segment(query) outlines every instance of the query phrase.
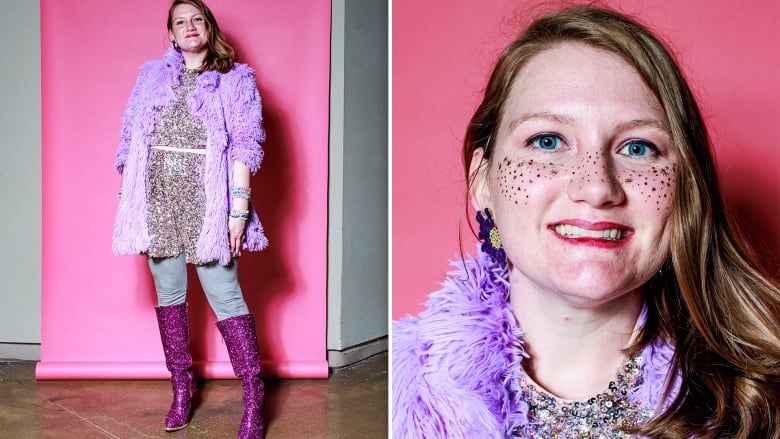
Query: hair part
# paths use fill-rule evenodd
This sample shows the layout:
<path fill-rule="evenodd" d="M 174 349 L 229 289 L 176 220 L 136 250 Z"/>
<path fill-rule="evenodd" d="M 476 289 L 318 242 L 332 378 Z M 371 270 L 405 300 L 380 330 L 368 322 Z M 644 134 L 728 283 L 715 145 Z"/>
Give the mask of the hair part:
<path fill-rule="evenodd" d="M 670 224 L 671 245 L 664 273 L 653 278 L 645 286 L 648 320 L 637 341 L 627 352 L 633 355 L 659 335 L 677 346 L 671 368 L 682 377 L 680 391 L 670 406 L 646 425 L 638 428 L 634 433 L 658 438 L 695 436 L 709 438 L 780 437 L 780 323 L 780 292 L 777 285 L 758 270 L 755 256 L 725 211 L 706 127 L 695 99 L 670 52 L 648 29 L 630 18 L 608 9 L 590 6 L 576 6 L 546 15 L 536 20 L 503 51 L 488 81 L 483 99 L 468 125 L 464 140 L 463 157 L 468 189 L 472 189 L 477 174 L 470 172 L 474 151 L 480 148 L 484 150 L 477 172 L 490 163 L 505 103 L 519 72 L 534 56 L 563 42 L 584 43 L 619 56 L 635 69 L 659 101 L 667 117 L 676 154 L 676 188 Z"/>
<path fill-rule="evenodd" d="M 218 71 L 222 73 L 227 73 L 232 69 L 235 61 L 235 52 L 233 48 L 227 41 L 224 35 L 220 29 L 213 14 L 206 4 L 201 0 L 174 0 L 169 9 L 167 24 L 167 29 L 172 32 L 173 30 L 173 14 L 176 7 L 182 4 L 190 5 L 198 9 L 204 19 L 208 35 L 207 42 L 207 54 L 201 67 L 200 71 Z"/>

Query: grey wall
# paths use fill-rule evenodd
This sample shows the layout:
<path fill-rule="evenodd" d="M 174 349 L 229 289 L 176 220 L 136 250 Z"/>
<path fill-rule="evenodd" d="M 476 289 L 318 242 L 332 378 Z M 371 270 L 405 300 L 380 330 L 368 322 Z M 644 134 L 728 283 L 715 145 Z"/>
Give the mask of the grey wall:
<path fill-rule="evenodd" d="M 39 2 L 26 0 L 0 0 L 0 41 L 4 42 L 0 51 L 0 57 L 3 61 L 0 70 L 0 181 L 0 357 L 25 358 L 39 356 L 38 346 L 26 347 L 17 344 L 40 344 L 41 214 L 40 51 Z"/>
<path fill-rule="evenodd" d="M 334 0 L 333 5 L 331 80 L 331 112 L 329 216 L 328 348 L 332 366 L 332 352 L 348 350 L 388 335 L 388 112 L 388 6 L 386 0 Z"/>

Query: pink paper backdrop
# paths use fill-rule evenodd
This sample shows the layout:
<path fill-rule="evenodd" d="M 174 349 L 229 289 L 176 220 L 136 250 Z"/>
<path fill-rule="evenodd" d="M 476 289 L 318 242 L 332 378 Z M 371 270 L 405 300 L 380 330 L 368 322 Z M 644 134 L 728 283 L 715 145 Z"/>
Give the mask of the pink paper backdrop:
<path fill-rule="evenodd" d="M 43 128 L 43 281 L 42 350 L 37 372 L 38 379 L 105 378 L 166 378 L 154 309 L 156 298 L 143 256 L 112 256 L 111 239 L 120 178 L 112 168 L 122 114 L 140 66 L 145 60 L 161 57 L 169 44 L 165 27 L 169 0 L 142 0 L 131 2 L 41 0 Z M 240 280 L 251 311 L 255 314 L 265 375 L 281 377 L 327 377 L 326 346 L 326 245 L 330 1 L 221 0 L 209 2 L 215 15 L 242 60 L 254 68 L 264 104 L 264 122 L 267 132 L 266 157 L 259 174 L 252 179 L 253 197 L 271 245 L 262 253 L 245 253 L 240 260 Z M 227 354 L 196 276 L 191 272 L 189 296 L 194 358 L 200 376 L 215 378 L 233 377 Z"/>
<path fill-rule="evenodd" d="M 465 212 L 465 185 L 462 173 L 461 144 L 467 123 L 478 102 L 491 68 L 501 49 L 516 35 L 520 23 L 539 10 L 539 1 L 429 0 L 393 0 L 392 102 L 393 132 L 393 260 L 393 319 L 419 312 L 428 294 L 436 289 L 450 267 L 447 262 L 461 251 L 473 253 L 475 241 L 468 227 Z M 780 154 L 776 153 L 780 131 L 780 3 L 772 0 L 731 1 L 727 0 L 616 0 L 602 2 L 638 17 L 671 42 L 695 91 L 713 137 L 726 200 L 763 256 L 769 270 L 780 275 Z"/>

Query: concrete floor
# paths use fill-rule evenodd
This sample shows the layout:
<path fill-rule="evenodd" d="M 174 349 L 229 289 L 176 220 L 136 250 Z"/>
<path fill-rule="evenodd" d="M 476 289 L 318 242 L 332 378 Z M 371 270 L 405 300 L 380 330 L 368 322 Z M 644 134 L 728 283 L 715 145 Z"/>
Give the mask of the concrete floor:
<path fill-rule="evenodd" d="M 123 438 L 235 438 L 242 411 L 240 382 L 236 380 L 200 380 L 195 412 L 189 426 L 177 432 L 167 433 L 163 431 L 164 418 L 171 401 L 170 382 L 163 381 L 35 381 L 33 362 L 0 362 L 0 438 L 21 439 L 56 438 L 60 439 Z M 387 354 L 380 354 L 350 367 L 333 371 L 328 380 L 267 380 L 265 406 L 266 438 L 315 439 L 319 438 L 368 439 L 388 437 Z"/>

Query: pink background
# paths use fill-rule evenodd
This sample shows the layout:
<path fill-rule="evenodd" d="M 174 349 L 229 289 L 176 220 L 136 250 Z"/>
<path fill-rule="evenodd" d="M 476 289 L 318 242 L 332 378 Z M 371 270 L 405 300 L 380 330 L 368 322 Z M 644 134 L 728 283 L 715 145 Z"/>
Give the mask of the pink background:
<path fill-rule="evenodd" d="M 165 27 L 169 0 L 142 0 L 131 2 L 41 0 L 43 141 L 43 280 L 42 350 L 37 372 L 38 379 L 99 378 L 166 378 L 154 309 L 156 298 L 144 256 L 114 256 L 111 251 L 111 238 L 120 179 L 112 167 L 124 107 L 134 84 L 139 66 L 148 59 L 161 57 L 169 44 Z M 259 174 L 252 179 L 253 199 L 270 240 L 270 248 L 260 253 L 244 253 L 240 261 L 240 280 L 250 309 L 255 315 L 265 375 L 281 377 L 326 377 L 326 241 L 330 1 L 221 0 L 209 2 L 218 22 L 242 60 L 254 68 L 264 104 L 264 124 L 267 130 L 266 157 Z M 226 350 L 214 325 L 214 317 L 192 271 L 189 298 L 196 371 L 207 378 L 233 377 Z"/>
<path fill-rule="evenodd" d="M 539 1 L 430 0 L 393 0 L 392 102 L 393 140 L 393 241 L 393 319 L 419 312 L 428 294 L 436 289 L 450 268 L 447 262 L 462 252 L 474 252 L 476 242 L 468 226 L 472 214 L 465 215 L 465 185 L 462 169 L 461 146 L 466 124 L 478 103 L 488 75 L 499 52 L 516 34 L 524 21 L 540 12 Z M 777 144 L 780 132 L 780 3 L 768 0 L 731 1 L 727 0 L 624 0 L 603 2 L 640 19 L 670 42 L 698 98 L 710 130 L 717 156 L 725 198 L 772 273 L 780 273 L 780 156 Z"/>

